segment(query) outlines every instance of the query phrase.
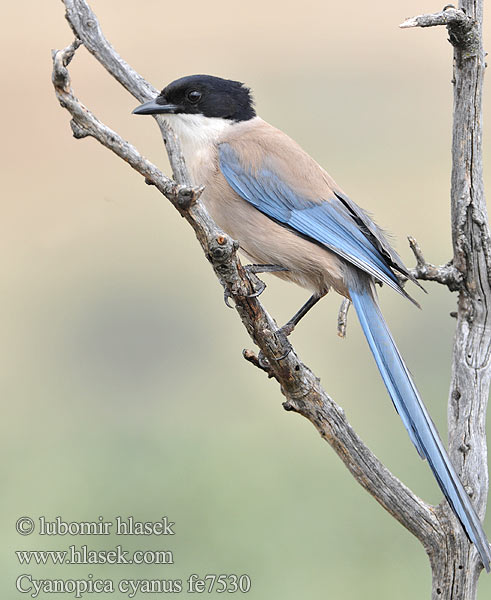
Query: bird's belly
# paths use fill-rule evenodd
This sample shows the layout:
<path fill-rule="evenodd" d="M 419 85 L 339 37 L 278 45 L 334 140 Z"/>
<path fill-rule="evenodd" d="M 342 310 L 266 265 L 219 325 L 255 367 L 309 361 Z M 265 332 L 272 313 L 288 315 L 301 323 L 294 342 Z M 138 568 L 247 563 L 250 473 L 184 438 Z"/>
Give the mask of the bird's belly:
<path fill-rule="evenodd" d="M 213 190 L 206 190 L 202 198 L 207 209 L 214 220 L 225 232 L 238 241 L 242 252 L 255 264 L 272 264 L 284 267 L 287 271 L 274 273 L 280 278 L 291 281 L 314 292 L 323 294 L 331 287 L 344 296 L 349 296 L 344 280 L 343 260 L 327 249 L 307 240 L 278 224 L 230 191 L 220 197 L 210 192 Z"/>

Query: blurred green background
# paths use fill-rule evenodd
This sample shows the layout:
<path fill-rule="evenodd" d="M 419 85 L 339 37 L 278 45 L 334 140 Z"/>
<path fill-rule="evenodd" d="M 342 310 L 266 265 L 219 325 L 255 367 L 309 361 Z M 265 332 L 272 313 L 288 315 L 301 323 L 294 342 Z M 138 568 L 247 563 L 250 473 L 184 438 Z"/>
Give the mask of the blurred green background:
<path fill-rule="evenodd" d="M 6 3 L 3 7 L 2 104 L 3 231 L 0 238 L 2 270 L 2 512 L 2 597 L 16 598 L 14 580 L 22 571 L 43 578 L 165 579 L 185 578 L 192 573 L 248 573 L 252 578 L 251 600 L 309 598 L 376 599 L 430 597 L 430 570 L 420 544 L 357 485 L 335 455 L 307 421 L 282 411 L 279 387 L 242 359 L 241 349 L 252 345 L 234 312 L 225 308 L 220 288 L 191 231 L 170 204 L 121 161 L 89 138 L 78 142 L 71 137 L 68 114 L 56 103 L 51 84 L 50 48 L 65 47 L 72 39 L 61 2 Z M 247 82 L 254 90 L 259 114 L 302 144 L 332 175 L 353 199 L 376 215 L 378 222 L 393 233 L 396 246 L 407 263 L 414 264 L 405 237 L 414 234 L 430 261 L 439 264 L 449 259 L 449 191 L 452 59 L 445 29 L 400 30 L 397 25 L 409 16 L 441 9 L 440 3 L 408 1 L 367 3 L 269 1 L 185 3 L 94 0 L 92 4 L 110 41 L 133 66 L 159 89 L 178 76 L 205 72 Z M 387 395 L 352 313 L 346 341 L 335 336 L 339 297 L 330 294 L 305 320 L 292 339 L 302 359 L 317 373 L 363 439 L 397 476 L 428 501 L 439 503 L 441 495 L 425 463 L 418 458 Z M 446 439 L 446 410 L 455 296 L 428 283 L 429 296 L 413 290 L 423 307 L 421 312 L 386 289 L 381 292 L 383 310 L 432 415 Z M 75 92 L 94 113 L 169 173 L 169 168 L 155 122 L 130 116 L 137 103 L 81 48 L 71 66 Z M 13 524 L 22 515 L 79 521 L 133 515 L 136 519 L 157 521 L 164 515 L 176 522 L 174 538 L 66 538 L 20 537 Z M 134 566 L 20 567 L 14 549 L 60 549 L 85 543 L 92 548 L 171 549 L 176 563 L 171 566 Z M 268 289 L 261 298 L 278 322 L 284 322 L 306 298 L 306 292 L 267 276 Z M 489 190 L 490 127 L 485 128 L 485 168 Z M 490 597 L 491 577 L 481 577 L 480 598 Z M 490 115 L 491 89 L 487 80 L 485 114 Z M 485 34 L 488 47 L 491 35 L 488 21 Z"/>

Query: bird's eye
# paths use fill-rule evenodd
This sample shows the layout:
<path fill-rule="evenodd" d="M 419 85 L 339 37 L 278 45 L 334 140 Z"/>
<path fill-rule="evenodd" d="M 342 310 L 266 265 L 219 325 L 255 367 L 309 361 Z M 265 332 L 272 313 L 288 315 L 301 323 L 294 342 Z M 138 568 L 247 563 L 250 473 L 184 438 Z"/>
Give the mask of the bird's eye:
<path fill-rule="evenodd" d="M 201 98 L 202 96 L 201 92 L 200 92 L 196 90 L 190 90 L 192 91 L 188 91 L 186 95 L 188 100 L 193 103 L 197 103 Z"/>

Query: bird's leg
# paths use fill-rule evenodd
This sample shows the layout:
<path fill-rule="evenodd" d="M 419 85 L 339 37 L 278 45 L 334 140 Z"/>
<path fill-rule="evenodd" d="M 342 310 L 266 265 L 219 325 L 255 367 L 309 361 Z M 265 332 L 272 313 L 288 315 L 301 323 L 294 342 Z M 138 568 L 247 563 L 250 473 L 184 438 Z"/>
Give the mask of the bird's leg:
<path fill-rule="evenodd" d="M 264 290 L 266 288 L 266 284 L 256 276 L 259 273 L 267 273 L 284 271 L 288 271 L 288 269 L 279 265 L 269 264 L 250 264 L 243 267 L 251 279 L 256 291 L 246 297 L 250 298 L 259 296 Z M 229 308 L 233 308 L 229 302 L 231 295 L 227 288 L 224 293 L 224 299 L 225 303 Z"/>
<path fill-rule="evenodd" d="M 314 293 L 309 299 L 294 315 L 284 326 L 277 330 L 277 334 L 282 335 L 286 338 L 291 334 L 298 323 L 319 300 L 327 294 L 327 290 L 323 293 Z M 257 357 L 262 368 L 265 368 L 269 365 L 261 350 Z M 289 348 L 284 354 L 276 359 L 277 360 L 285 359 L 291 350 L 290 344 L 288 344 Z"/>
<path fill-rule="evenodd" d="M 264 290 L 266 288 L 266 284 L 261 280 L 255 276 L 259 273 L 268 273 L 284 271 L 288 271 L 288 269 L 279 265 L 271 264 L 252 264 L 244 266 L 244 268 L 249 276 L 253 275 L 253 282 L 255 278 L 259 283 L 259 289 L 252 294 L 247 297 L 256 297 L 260 295 Z"/>
<path fill-rule="evenodd" d="M 255 274 L 260 273 L 271 272 L 288 271 L 287 268 L 279 265 L 271 264 L 251 264 L 249 265 L 245 265 L 244 268 L 249 274 Z"/>
<path fill-rule="evenodd" d="M 280 334 L 281 333 L 288 337 L 293 331 L 295 327 L 298 323 L 307 313 L 321 298 L 325 296 L 327 292 L 321 293 L 314 293 L 309 299 L 294 315 L 285 325 L 278 330 Z"/>

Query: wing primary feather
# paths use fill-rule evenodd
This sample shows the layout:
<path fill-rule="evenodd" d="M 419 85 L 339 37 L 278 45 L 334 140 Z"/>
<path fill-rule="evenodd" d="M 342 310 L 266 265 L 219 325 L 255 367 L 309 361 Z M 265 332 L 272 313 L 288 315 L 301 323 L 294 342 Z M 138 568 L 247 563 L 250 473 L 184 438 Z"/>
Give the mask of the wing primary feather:
<path fill-rule="evenodd" d="M 336 196 L 327 200 L 316 202 L 303 198 L 290 187 L 270 168 L 263 167 L 253 171 L 244 167 L 234 149 L 228 143 L 221 143 L 219 147 L 219 160 L 220 168 L 226 180 L 235 192 L 261 212 L 292 231 L 310 241 L 327 248 L 374 277 L 378 281 L 386 284 L 419 307 L 418 303 L 403 289 L 397 277 L 391 269 L 392 265 L 388 260 L 390 246 L 382 239 L 377 244 L 373 233 L 377 228 L 361 210 L 358 220 L 350 205 L 347 205 Z M 394 264 L 400 271 L 404 266 L 393 250 Z M 360 220 L 362 216 L 365 220 L 360 230 Z"/>

